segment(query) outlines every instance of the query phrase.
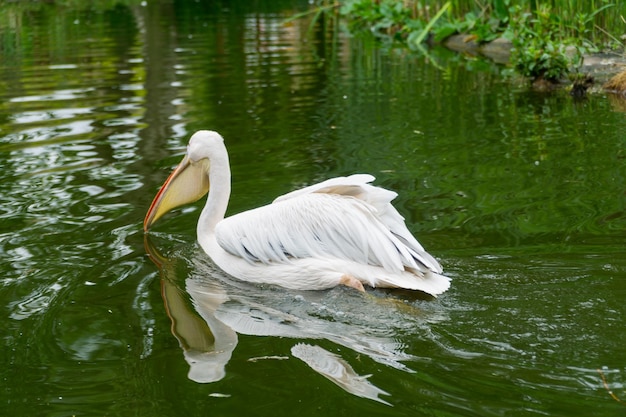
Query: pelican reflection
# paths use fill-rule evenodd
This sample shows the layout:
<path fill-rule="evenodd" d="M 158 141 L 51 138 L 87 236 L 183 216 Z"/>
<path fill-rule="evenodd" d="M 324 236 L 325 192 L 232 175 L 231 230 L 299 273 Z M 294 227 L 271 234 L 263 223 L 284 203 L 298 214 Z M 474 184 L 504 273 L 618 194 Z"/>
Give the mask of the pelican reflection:
<path fill-rule="evenodd" d="M 188 378 L 199 383 L 217 382 L 226 376 L 226 367 L 238 342 L 238 334 L 290 338 L 295 340 L 290 354 L 306 363 L 313 370 L 336 384 L 351 394 L 389 404 L 378 396 L 388 394 L 367 380 L 368 375 L 358 375 L 345 359 L 318 346 L 309 343 L 313 340 L 326 340 L 366 356 L 379 363 L 407 372 L 414 372 L 403 363 L 416 358 L 405 351 L 403 343 L 395 339 L 398 326 L 403 324 L 412 329 L 424 313 L 414 307 L 342 288 L 325 291 L 287 291 L 278 287 L 262 287 L 230 278 L 199 253 L 186 257 L 192 272 L 187 270 L 183 289 L 174 263 L 182 257 L 167 258 L 161 255 L 146 236 L 145 245 L 150 257 L 160 269 L 163 299 L 172 324 L 171 330 L 179 342 L 189 367 Z"/>

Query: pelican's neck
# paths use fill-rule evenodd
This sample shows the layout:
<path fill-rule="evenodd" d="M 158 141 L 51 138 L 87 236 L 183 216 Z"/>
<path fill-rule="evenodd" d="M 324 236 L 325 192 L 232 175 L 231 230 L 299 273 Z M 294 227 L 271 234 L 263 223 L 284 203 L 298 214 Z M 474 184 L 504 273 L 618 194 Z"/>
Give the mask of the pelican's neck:
<path fill-rule="evenodd" d="M 224 146 L 220 151 L 211 156 L 209 170 L 207 174 L 209 179 L 210 186 L 207 200 L 205 206 L 202 211 L 197 226 L 197 232 L 199 241 L 203 243 L 203 239 L 214 234 L 217 223 L 224 219 L 230 196 L 231 188 L 231 176 L 228 155 Z"/>

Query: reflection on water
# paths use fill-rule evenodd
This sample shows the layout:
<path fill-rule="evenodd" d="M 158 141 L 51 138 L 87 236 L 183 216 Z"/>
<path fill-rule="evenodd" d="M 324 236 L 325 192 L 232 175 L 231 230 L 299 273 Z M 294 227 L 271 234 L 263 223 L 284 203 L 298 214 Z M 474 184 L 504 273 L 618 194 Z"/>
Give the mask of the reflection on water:
<path fill-rule="evenodd" d="M 300 343 L 293 346 L 291 352 L 293 356 L 302 360 L 314 370 L 327 378 L 348 392 L 358 396 L 375 400 L 387 405 L 392 405 L 378 397 L 380 395 L 388 395 L 390 394 L 371 384 L 367 379 L 370 375 L 363 376 L 356 374 L 352 367 L 338 355 L 332 353 L 318 346 L 312 346 L 304 343 Z"/>
<path fill-rule="evenodd" d="M 217 382 L 226 376 L 225 368 L 238 342 L 237 334 L 291 338 L 297 340 L 323 339 L 365 355 L 377 362 L 407 372 L 414 372 L 403 363 L 416 358 L 404 352 L 402 343 L 395 339 L 394 333 L 397 327 L 419 327 L 420 312 L 400 303 L 395 309 L 393 301 L 373 296 L 365 297 L 347 289 L 339 289 L 325 293 L 305 292 L 290 294 L 275 288 L 264 289 L 248 283 L 234 282 L 201 254 L 194 255 L 192 276 L 188 278 L 176 276 L 175 260 L 164 258 L 146 235 L 146 249 L 161 272 L 162 293 L 172 325 L 172 331 L 180 343 L 190 367 L 189 378 L 197 382 Z M 329 352 L 318 346 L 296 344 L 291 349 L 292 355 L 305 361 L 312 369 L 330 379 L 350 393 L 386 403 L 378 398 L 379 394 L 388 394 L 369 383 L 366 376 L 358 376 L 349 364 L 338 355 Z M 187 293 L 191 297 L 193 308 L 188 303 Z M 178 284 L 185 281 L 184 291 Z M 430 323 L 435 321 L 431 316 Z"/>
<path fill-rule="evenodd" d="M 348 37 L 329 19 L 311 30 L 306 20 L 283 24 L 284 18 L 309 6 L 308 1 L 130 1 L 111 6 L 62 6 L 57 2 L 9 2 L 0 7 L 0 308 L 0 333 L 4 342 L 0 415 L 205 415 L 207 408 L 220 415 L 333 415 L 362 410 L 365 415 L 576 415 L 593 408 L 595 415 L 621 415 L 624 406 L 607 392 L 624 400 L 626 289 L 626 164 L 624 103 L 615 97 L 591 96 L 583 103 L 573 103 L 567 94 L 538 94 L 501 77 L 494 65 L 433 48 L 428 60 L 404 50 L 380 49 L 368 39 Z M 217 272 L 195 244 L 196 205 L 163 220 L 155 245 L 168 254 L 160 272 L 147 257 L 140 223 L 155 192 L 184 149 L 189 133 L 200 129 L 223 131 L 232 158 L 233 192 L 229 215 L 264 204 L 289 191 L 327 178 L 361 172 L 374 174 L 379 185 L 398 192 L 397 205 L 408 225 L 453 278 L 451 290 L 436 300 L 416 299 L 409 294 L 376 290 L 364 296 L 342 289 L 308 294 L 244 285 Z"/>
<path fill-rule="evenodd" d="M 172 323 L 172 331 L 183 349 L 186 361 L 190 364 L 189 378 L 194 381 L 202 383 L 217 382 L 225 377 L 225 368 L 238 342 L 237 333 L 230 327 L 215 317 L 217 309 L 230 299 L 223 285 L 219 281 L 205 280 L 202 286 L 197 280 L 190 279 L 186 280 L 186 290 L 179 287 L 179 283 L 185 281 L 176 275 L 175 261 L 161 255 L 148 236 L 144 238 L 145 248 L 151 259 L 159 268 L 161 276 L 161 291 L 168 315 Z M 206 271 L 219 277 L 220 272 L 216 269 Z M 188 304 L 189 294 L 193 302 L 193 306 Z"/>

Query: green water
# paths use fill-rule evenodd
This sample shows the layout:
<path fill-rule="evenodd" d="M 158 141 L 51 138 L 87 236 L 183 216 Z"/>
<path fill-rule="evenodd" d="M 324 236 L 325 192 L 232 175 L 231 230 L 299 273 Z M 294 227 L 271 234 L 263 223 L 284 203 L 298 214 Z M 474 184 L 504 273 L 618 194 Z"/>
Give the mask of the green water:
<path fill-rule="evenodd" d="M 626 412 L 626 131 L 624 105 L 601 94 L 576 103 L 565 93 L 541 94 L 503 78 L 493 65 L 436 49 L 428 58 L 403 50 L 377 49 L 374 43 L 333 31 L 307 33 L 308 21 L 283 25 L 283 19 L 307 7 L 307 2 L 150 2 L 142 5 L 80 10 L 56 5 L 0 5 L 0 289 L 2 349 L 0 379 L 0 414 L 27 416 L 238 416 L 249 415 L 574 416 L 619 416 Z M 240 283 L 216 270 L 194 242 L 200 204 L 180 210 L 159 222 L 145 243 L 141 223 L 155 192 L 181 157 L 190 134 L 203 127 L 220 131 L 226 139 L 234 177 L 229 214 L 270 202 L 275 196 L 329 177 L 367 171 L 377 177 L 376 183 L 399 192 L 396 204 L 410 228 L 453 280 L 451 289 L 436 300 L 399 292 L 370 291 L 367 297 L 344 288 L 321 292 L 294 292 Z M 297 352 L 303 345 L 326 353 L 387 394 L 376 394 L 383 402 L 348 392 L 324 377 Z"/>

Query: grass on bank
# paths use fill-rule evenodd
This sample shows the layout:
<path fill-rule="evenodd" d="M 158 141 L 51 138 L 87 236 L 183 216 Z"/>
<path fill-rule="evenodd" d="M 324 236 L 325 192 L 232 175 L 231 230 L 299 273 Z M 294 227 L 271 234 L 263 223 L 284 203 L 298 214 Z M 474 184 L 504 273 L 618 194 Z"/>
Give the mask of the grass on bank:
<path fill-rule="evenodd" d="M 455 34 L 465 34 L 478 43 L 489 42 L 501 37 L 512 41 L 511 65 L 518 73 L 533 80 L 545 80 L 552 83 L 577 73 L 582 65 L 584 55 L 604 49 L 623 49 L 621 34 L 626 26 L 626 21 L 620 14 L 616 5 L 606 0 L 553 0 L 549 1 L 529 0 L 449 0 L 444 2 L 435 0 L 347 0 L 340 1 L 318 0 L 312 10 L 318 14 L 332 11 L 344 19 L 350 31 L 370 31 L 379 36 L 389 37 L 404 42 L 413 47 L 429 42 L 439 43 Z"/>

